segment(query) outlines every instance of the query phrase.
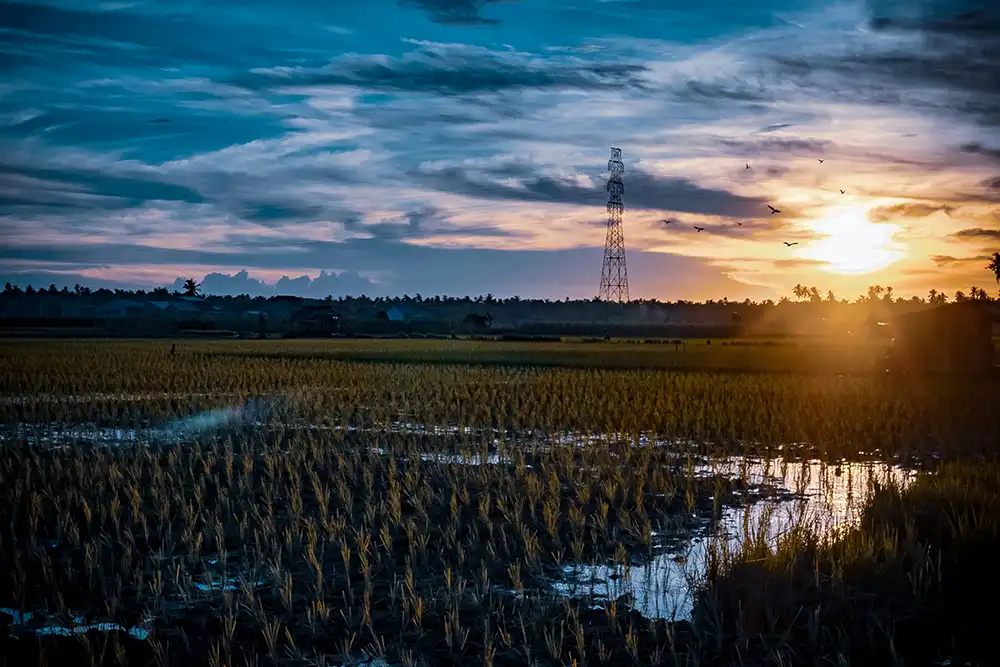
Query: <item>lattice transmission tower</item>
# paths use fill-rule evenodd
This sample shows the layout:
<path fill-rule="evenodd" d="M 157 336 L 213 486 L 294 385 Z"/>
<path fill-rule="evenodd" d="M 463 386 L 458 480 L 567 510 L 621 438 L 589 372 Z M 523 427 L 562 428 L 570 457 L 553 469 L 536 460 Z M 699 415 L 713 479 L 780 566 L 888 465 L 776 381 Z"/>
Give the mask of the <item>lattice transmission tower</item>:
<path fill-rule="evenodd" d="M 607 187 L 609 198 L 607 205 L 608 217 L 606 239 L 598 300 L 624 302 L 629 300 L 629 293 L 624 238 L 622 228 L 622 219 L 623 209 L 622 196 L 624 189 L 622 178 L 624 168 L 621 148 L 611 147 L 611 158 L 608 163 L 609 177 Z"/>

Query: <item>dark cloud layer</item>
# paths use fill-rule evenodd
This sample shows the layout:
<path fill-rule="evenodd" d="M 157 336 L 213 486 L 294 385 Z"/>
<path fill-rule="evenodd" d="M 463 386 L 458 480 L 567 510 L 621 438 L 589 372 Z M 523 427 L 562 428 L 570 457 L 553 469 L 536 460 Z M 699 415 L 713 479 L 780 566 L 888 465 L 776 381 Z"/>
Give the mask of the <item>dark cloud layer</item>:
<path fill-rule="evenodd" d="M 988 262 L 990 258 L 988 255 L 979 255 L 972 257 L 966 257 L 958 258 L 948 255 L 934 255 L 930 258 L 934 263 L 940 266 L 960 266 L 975 263 Z"/>
<path fill-rule="evenodd" d="M 225 31 L 226 50 L 214 48 L 219 40 L 219 26 L 193 20 L 191 15 L 182 11 L 153 14 L 141 13 L 130 8 L 119 8 L 115 11 L 103 11 L 98 8 L 77 9 L 38 2 L 0 2 L 0 24 L 3 28 L 0 38 L 1 67 L 38 66 L 50 71 L 57 67 L 68 71 L 73 65 L 63 59 L 68 52 L 73 58 L 94 64 L 157 67 L 188 61 L 218 64 L 234 64 L 248 57 L 258 59 L 274 53 L 261 45 L 267 36 L 279 34 L 280 27 L 270 26 L 267 34 L 246 29 Z"/>
<path fill-rule="evenodd" d="M 393 220 L 382 220 L 376 223 L 364 223 L 359 216 L 350 216 L 343 221 L 344 226 L 349 232 L 366 234 L 375 239 L 382 240 L 401 240 L 432 237 L 463 236 L 468 237 L 506 237 L 515 238 L 524 236 L 521 232 L 493 226 L 459 226 L 448 221 L 446 213 L 432 206 L 418 206 L 405 212 L 401 219 Z"/>
<path fill-rule="evenodd" d="M 136 206 L 146 201 L 161 200 L 197 203 L 204 201 L 200 194 L 189 188 L 169 183 L 133 178 L 118 177 L 91 171 L 73 171 L 66 169 L 40 168 L 0 163 L 0 214 L 12 212 L 11 208 L 28 206 L 42 210 L 50 208 L 63 209 L 76 209 L 86 211 L 104 208 L 122 208 Z"/>
<path fill-rule="evenodd" d="M 869 3 L 871 25 L 874 30 L 920 39 L 920 47 L 895 50 L 863 48 L 835 56 L 815 56 L 808 59 L 785 55 L 774 57 L 780 75 L 794 80 L 800 85 L 824 89 L 828 96 L 872 103 L 888 103 L 941 111 L 945 110 L 973 117 L 988 126 L 1000 125 L 1000 11 L 997 6 L 978 1 L 959 5 L 943 2 L 905 3 L 876 0 Z M 932 89 L 937 93 L 929 97 L 923 93 Z"/>
<path fill-rule="evenodd" d="M 1000 148 L 990 148 L 978 143 L 968 143 L 970 144 L 965 144 L 960 147 L 961 151 L 965 153 L 982 156 L 992 160 L 1000 161 Z"/>
<path fill-rule="evenodd" d="M 975 240 L 987 240 L 996 241 L 1000 240 L 1000 229 L 970 228 L 955 233 L 952 235 L 960 239 Z"/>
<path fill-rule="evenodd" d="M 724 138 L 719 140 L 720 144 L 739 150 L 748 155 L 757 155 L 771 153 L 812 156 L 821 156 L 833 144 L 828 141 L 811 139 L 776 137 L 769 137 L 761 140 L 755 140 Z"/>
<path fill-rule="evenodd" d="M 537 62 L 523 56 L 492 51 L 482 48 L 450 44 L 421 44 L 417 49 L 400 58 L 353 54 L 340 57 L 323 67 L 288 67 L 257 69 L 233 82 L 252 89 L 283 87 L 358 86 L 374 91 L 420 93 L 451 95 L 525 88 L 536 89 L 616 89 L 643 86 L 642 74 L 647 70 L 642 64 L 617 62 L 608 63 L 577 60 Z"/>
<path fill-rule="evenodd" d="M 577 181 L 538 174 L 532 168 L 513 164 L 476 172 L 458 167 L 424 167 L 413 175 L 428 186 L 444 191 L 487 200 L 557 203 L 563 204 L 592 205 L 601 203 L 608 196 L 601 190 L 581 185 Z M 627 208 L 661 210 L 708 215 L 743 217 L 752 217 L 760 214 L 766 203 L 763 199 L 738 195 L 728 191 L 701 187 L 685 179 L 662 177 L 640 171 L 632 171 L 627 174 L 624 200 Z M 512 178 L 518 185 L 508 184 Z"/>
<path fill-rule="evenodd" d="M 496 24 L 498 20 L 484 17 L 480 13 L 482 9 L 488 5 L 504 2 L 512 2 L 518 0 L 400 0 L 400 5 L 418 7 L 428 12 L 434 21 L 440 23 L 470 26 Z"/>

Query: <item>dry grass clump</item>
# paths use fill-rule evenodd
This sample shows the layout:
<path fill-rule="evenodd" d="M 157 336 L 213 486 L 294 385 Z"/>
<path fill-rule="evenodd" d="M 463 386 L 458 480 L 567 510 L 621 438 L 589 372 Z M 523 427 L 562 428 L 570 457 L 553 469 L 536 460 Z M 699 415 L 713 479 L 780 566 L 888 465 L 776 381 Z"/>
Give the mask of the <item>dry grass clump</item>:
<path fill-rule="evenodd" d="M 892 485 L 877 488 L 858 526 L 835 538 L 823 540 L 804 529 L 792 531 L 774 553 L 757 545 L 738 555 L 732 563 L 716 563 L 708 586 L 701 594 L 696 615 L 700 623 L 716 630 L 717 650 L 703 657 L 726 664 L 741 660 L 747 663 L 890 665 L 917 664 L 991 664 L 996 658 L 994 635 L 998 611 L 976 601 L 994 599 L 1000 592 L 1000 579 L 995 566 L 995 555 L 1000 546 L 1000 463 L 994 461 L 950 462 L 923 476 L 904 492 Z"/>

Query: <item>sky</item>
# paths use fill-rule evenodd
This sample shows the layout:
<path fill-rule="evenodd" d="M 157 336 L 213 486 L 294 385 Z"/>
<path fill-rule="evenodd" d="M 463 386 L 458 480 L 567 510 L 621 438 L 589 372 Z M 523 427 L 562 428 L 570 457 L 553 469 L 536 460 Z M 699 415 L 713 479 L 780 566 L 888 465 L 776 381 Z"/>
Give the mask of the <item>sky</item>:
<path fill-rule="evenodd" d="M 1000 4 L 972 1 L 703 0 L 695 4 L 659 0 L 174 0 L 0 2 L 0 280 L 18 283 L 150 288 L 192 275 L 218 293 L 284 289 L 305 294 L 432 294 L 592 298 L 598 291 L 606 222 L 606 178 L 611 145 L 624 151 L 624 232 L 633 299 L 774 298 L 801 282 L 853 299 L 871 284 L 892 285 L 899 296 L 996 285 L 985 264 L 1000 247 Z"/>

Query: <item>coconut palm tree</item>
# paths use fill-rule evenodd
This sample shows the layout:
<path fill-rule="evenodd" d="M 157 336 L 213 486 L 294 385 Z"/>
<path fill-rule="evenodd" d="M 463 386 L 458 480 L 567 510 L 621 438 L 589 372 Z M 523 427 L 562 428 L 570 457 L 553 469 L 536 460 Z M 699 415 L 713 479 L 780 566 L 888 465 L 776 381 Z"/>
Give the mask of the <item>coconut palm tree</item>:
<path fill-rule="evenodd" d="M 184 295 L 191 297 L 198 296 L 198 291 L 200 286 L 194 278 L 190 278 L 185 280 L 183 285 Z"/>
<path fill-rule="evenodd" d="M 1000 252 L 994 253 L 990 263 L 988 264 L 986 268 L 994 273 L 997 283 L 1000 283 Z"/>

